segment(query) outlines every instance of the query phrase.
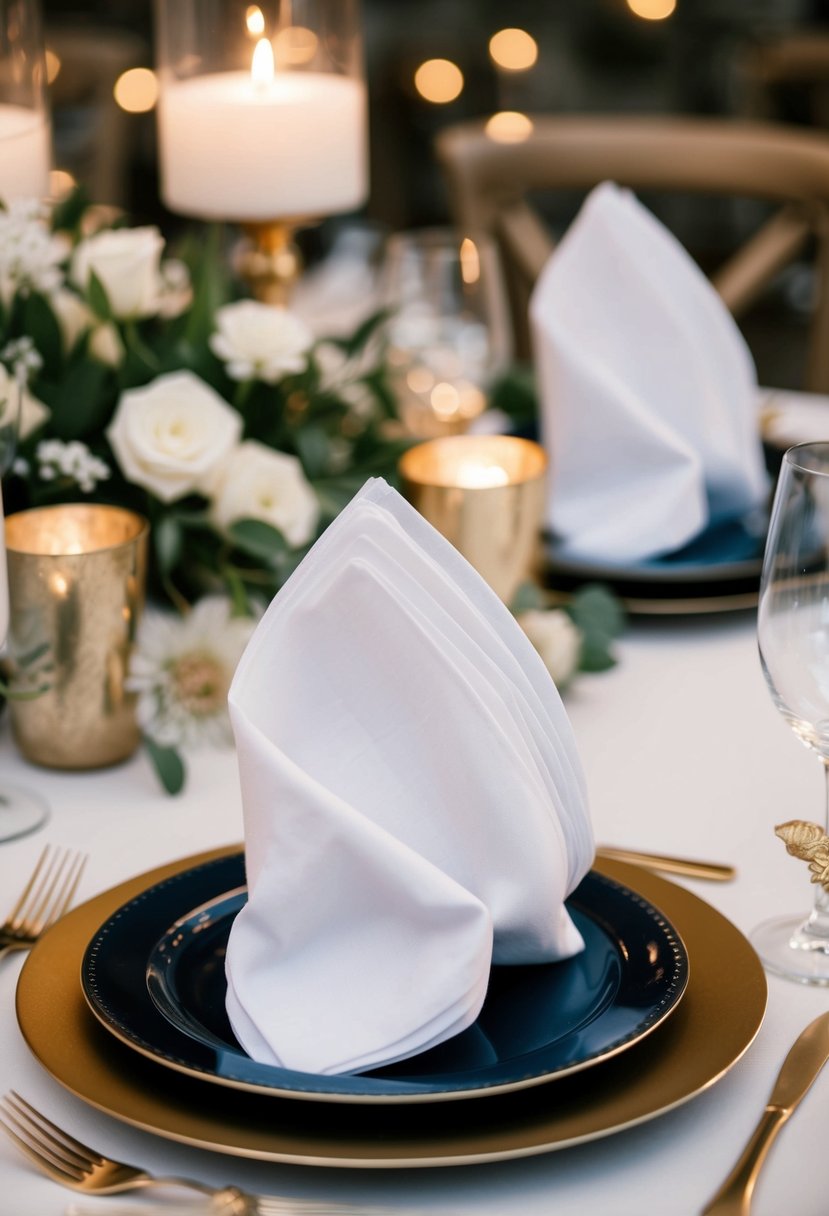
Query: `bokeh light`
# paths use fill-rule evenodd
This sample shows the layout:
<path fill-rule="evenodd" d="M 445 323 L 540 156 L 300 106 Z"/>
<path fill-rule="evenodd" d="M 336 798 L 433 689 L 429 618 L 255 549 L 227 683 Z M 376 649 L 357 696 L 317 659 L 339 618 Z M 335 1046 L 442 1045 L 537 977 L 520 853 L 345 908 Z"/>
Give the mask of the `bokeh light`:
<path fill-rule="evenodd" d="M 461 94 L 464 84 L 464 77 L 459 67 L 451 61 L 444 59 L 432 59 L 421 64 L 415 72 L 414 81 L 417 91 L 424 99 L 435 104 L 445 104 L 453 101 Z"/>
<path fill-rule="evenodd" d="M 116 81 L 113 91 L 116 102 L 124 110 L 131 113 L 143 113 L 153 109 L 157 101 L 159 89 L 157 77 L 153 71 L 147 68 L 133 68 L 122 73 Z"/>
<path fill-rule="evenodd" d="M 525 141 L 532 134 L 533 128 L 533 122 L 527 115 L 517 111 L 501 111 L 492 115 L 488 120 L 485 127 L 486 135 L 495 142 L 504 143 L 513 143 Z"/>
<path fill-rule="evenodd" d="M 494 63 L 500 68 L 510 71 L 524 71 L 534 66 L 538 58 L 538 47 L 534 38 L 525 30 L 518 28 L 505 28 L 493 35 L 489 43 L 489 53 Z"/>
<path fill-rule="evenodd" d="M 676 8 L 677 0 L 627 0 L 628 7 L 633 14 L 643 19 L 655 21 L 663 20 L 671 16 Z"/>

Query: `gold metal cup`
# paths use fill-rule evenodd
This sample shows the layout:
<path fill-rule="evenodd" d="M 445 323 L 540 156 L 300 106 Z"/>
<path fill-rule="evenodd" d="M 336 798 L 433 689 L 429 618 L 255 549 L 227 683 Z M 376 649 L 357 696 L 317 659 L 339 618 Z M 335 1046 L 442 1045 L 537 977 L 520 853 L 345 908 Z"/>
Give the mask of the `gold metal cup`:
<path fill-rule="evenodd" d="M 73 504 L 24 511 L 6 518 L 6 533 L 10 605 L 9 656 L 12 682 L 19 687 L 45 687 L 45 692 L 31 700 L 10 700 L 9 705 L 13 735 L 23 755 L 33 763 L 54 768 L 81 769 L 104 767 L 126 759 L 138 746 L 140 735 L 135 715 L 135 697 L 124 688 L 129 659 L 144 601 L 148 530 L 147 520 L 129 511 L 112 506 Z"/>
<path fill-rule="evenodd" d="M 403 492 L 415 508 L 468 559 L 501 599 L 509 605 L 520 583 L 530 575 L 534 565 L 544 503 L 544 486 L 547 463 L 545 451 L 532 441 L 502 435 L 478 436 L 462 435 L 438 438 L 412 447 L 400 458 L 399 469 Z"/>

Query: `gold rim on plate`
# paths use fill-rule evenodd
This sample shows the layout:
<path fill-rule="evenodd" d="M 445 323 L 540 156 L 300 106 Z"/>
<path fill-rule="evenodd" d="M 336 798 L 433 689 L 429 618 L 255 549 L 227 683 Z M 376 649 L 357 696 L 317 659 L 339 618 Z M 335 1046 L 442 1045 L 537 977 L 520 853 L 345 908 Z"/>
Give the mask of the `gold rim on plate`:
<path fill-rule="evenodd" d="M 603 862 L 598 868 L 658 905 L 684 939 L 691 962 L 691 976 L 684 999 L 668 1022 L 641 1044 L 589 1072 L 490 1100 L 407 1106 L 343 1106 L 325 1101 L 302 1103 L 217 1088 L 154 1065 L 113 1038 L 92 1017 L 81 994 L 80 967 L 86 946 L 102 922 L 126 901 L 172 874 L 233 849 L 182 860 L 135 878 L 103 893 L 65 916 L 33 949 L 21 974 L 17 992 L 17 1016 L 25 1040 L 40 1063 L 64 1087 L 93 1106 L 129 1124 L 178 1142 L 232 1155 L 287 1163 L 362 1168 L 401 1168 L 473 1164 L 547 1152 L 602 1137 L 665 1113 L 706 1089 L 727 1072 L 749 1047 L 762 1023 L 768 988 L 758 957 L 741 933 L 715 909 L 680 886 L 624 863 Z"/>

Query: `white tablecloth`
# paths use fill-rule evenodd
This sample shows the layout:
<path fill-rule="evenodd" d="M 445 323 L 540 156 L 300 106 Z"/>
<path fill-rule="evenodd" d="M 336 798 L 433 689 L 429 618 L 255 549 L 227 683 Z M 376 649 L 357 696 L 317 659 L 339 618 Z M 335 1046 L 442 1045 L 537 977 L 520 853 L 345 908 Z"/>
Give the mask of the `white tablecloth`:
<path fill-rule="evenodd" d="M 775 823 L 795 816 L 821 820 L 823 779 L 818 761 L 804 750 L 773 707 L 759 670 L 752 614 L 685 621 L 656 620 L 632 625 L 619 648 L 620 666 L 607 674 L 581 678 L 566 698 L 587 770 L 597 837 L 604 842 L 737 862 L 739 878 L 733 885 L 689 884 L 745 931 L 771 914 L 806 909 L 810 896 L 805 865 L 788 857 L 772 830 Z M 771 978 L 768 1013 L 757 1040 L 743 1060 L 719 1083 L 681 1108 L 635 1129 L 569 1150 L 502 1164 L 429 1170 L 365 1171 L 314 1169 L 246 1162 L 176 1145 L 117 1123 L 68 1094 L 40 1068 L 23 1043 L 14 1015 L 14 990 L 22 958 L 0 963 L 0 1092 L 15 1087 L 52 1117 L 104 1151 L 158 1171 L 322 1200 L 346 1200 L 439 1213 L 518 1213 L 542 1216 L 690 1216 L 698 1211 L 728 1170 L 766 1100 L 778 1066 L 799 1029 L 829 1005 L 829 992 Z M 229 753 L 193 758 L 186 793 L 173 801 L 161 793 L 143 757 L 109 772 L 73 776 L 34 769 L 16 757 L 5 722 L 0 728 L 0 775 L 41 790 L 54 807 L 51 823 L 34 837 L 0 845 L 0 912 L 5 910 L 46 840 L 87 850 L 92 855 L 79 896 L 86 897 L 166 860 L 241 839 L 241 813 L 233 758 Z M 754 1216 L 826 1216 L 824 1157 L 829 1111 L 829 1068 L 779 1138 L 756 1191 Z M 60 1216 L 75 1197 L 40 1177 L 0 1134 L 0 1214 L 11 1216 Z M 147 1200 L 132 1198 L 129 1205 L 139 1214 Z"/>

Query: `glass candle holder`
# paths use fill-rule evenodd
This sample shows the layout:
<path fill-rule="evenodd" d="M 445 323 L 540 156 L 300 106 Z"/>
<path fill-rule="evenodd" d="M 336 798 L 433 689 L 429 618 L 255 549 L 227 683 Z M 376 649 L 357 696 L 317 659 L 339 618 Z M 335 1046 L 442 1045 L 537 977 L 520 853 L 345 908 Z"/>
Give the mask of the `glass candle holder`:
<path fill-rule="evenodd" d="M 479 436 L 461 435 L 438 438 L 412 447 L 400 458 L 399 469 L 403 492 L 412 505 L 473 565 L 501 599 L 509 605 L 522 581 L 530 576 L 534 564 L 544 504 L 544 489 L 547 461 L 543 448 L 531 441 L 505 435 Z"/>
<path fill-rule="evenodd" d="M 40 5 L 39 0 L 0 0 L 0 200 L 7 203 L 20 198 L 43 198 L 48 194 L 51 159 L 51 133 L 46 97 L 46 70 Z"/>
<path fill-rule="evenodd" d="M 128 758 L 141 740 L 135 714 L 135 696 L 125 688 L 128 665 L 144 601 L 148 524 L 142 517 L 121 508 L 101 505 L 71 504 L 23 511 L 6 519 L 10 609 L 8 645 L 12 686 L 24 692 L 29 688 L 39 691 L 31 700 L 9 700 L 13 737 L 24 756 L 34 763 L 50 767 L 80 769 L 103 767 Z"/>
<path fill-rule="evenodd" d="M 263 0 L 257 5 L 238 0 L 156 0 L 157 59 L 160 87 L 158 122 L 162 198 L 172 211 L 205 219 L 222 219 L 269 226 L 275 220 L 296 221 L 353 210 L 367 198 L 367 112 L 357 0 Z"/>

